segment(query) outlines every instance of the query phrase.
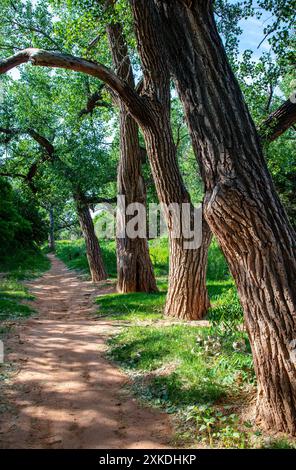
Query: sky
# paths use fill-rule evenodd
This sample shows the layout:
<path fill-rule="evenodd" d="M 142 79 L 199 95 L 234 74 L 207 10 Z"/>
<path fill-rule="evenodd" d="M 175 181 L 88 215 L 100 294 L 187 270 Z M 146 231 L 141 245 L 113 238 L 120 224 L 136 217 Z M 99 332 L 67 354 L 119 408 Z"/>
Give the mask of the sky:
<path fill-rule="evenodd" d="M 258 46 L 262 40 L 264 36 L 263 30 L 266 25 L 263 19 L 249 18 L 250 19 L 240 21 L 240 25 L 243 31 L 243 32 L 240 38 L 240 51 L 242 52 L 247 49 L 251 49 L 256 57 L 257 58 L 264 52 L 269 51 L 270 47 L 267 39 L 262 43 L 258 50 Z"/>
<path fill-rule="evenodd" d="M 246 20 L 241 20 L 239 24 L 243 32 L 240 38 L 239 49 L 241 53 L 245 50 L 248 49 L 252 50 L 255 59 L 258 59 L 263 52 L 267 52 L 271 49 L 267 39 L 258 47 L 264 36 L 263 30 L 272 19 L 269 13 L 265 13 L 260 19 L 254 18 L 249 18 Z"/>

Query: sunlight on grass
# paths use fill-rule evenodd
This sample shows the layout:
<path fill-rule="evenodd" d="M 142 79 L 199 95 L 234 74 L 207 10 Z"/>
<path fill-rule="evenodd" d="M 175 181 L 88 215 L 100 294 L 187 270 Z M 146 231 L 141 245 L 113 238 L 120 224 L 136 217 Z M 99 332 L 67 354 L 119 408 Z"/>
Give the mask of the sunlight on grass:
<path fill-rule="evenodd" d="M 132 321 L 137 320 L 147 320 L 158 319 L 162 317 L 162 312 L 166 294 L 165 292 L 161 292 L 157 293 L 152 293 L 148 294 L 142 293 L 120 294 L 111 294 L 98 297 L 96 301 L 99 307 L 98 316 L 106 316 L 113 319 L 120 320 L 128 320 Z"/>
<path fill-rule="evenodd" d="M 83 239 L 76 240 L 60 240 L 56 242 L 56 255 L 71 269 L 77 270 L 84 274 L 89 274 L 89 270 L 85 248 L 85 243 Z M 149 241 L 150 256 L 153 264 L 156 276 L 166 276 L 168 273 L 168 242 L 166 238 L 162 238 Z M 109 278 L 116 278 L 117 274 L 116 265 L 116 245 L 114 240 L 100 240 L 99 242 L 103 259 Z"/>
<path fill-rule="evenodd" d="M 141 390 L 141 394 L 148 395 L 149 399 L 156 399 L 165 406 L 182 406 L 194 403 L 206 403 L 224 399 L 228 393 L 235 394 L 244 384 L 244 379 L 249 381 L 254 379 L 254 374 L 252 366 L 252 358 L 249 345 L 245 335 L 238 333 L 214 339 L 214 347 L 206 348 L 207 343 L 212 344 L 211 337 L 213 333 L 210 328 L 203 328 L 184 325 L 173 325 L 164 327 L 151 326 L 147 327 L 136 326 L 126 329 L 110 341 L 111 348 L 110 356 L 121 364 L 126 370 L 145 373 L 154 371 L 163 368 L 163 372 L 151 377 L 150 381 L 141 383 L 145 390 Z M 243 339 L 246 345 L 244 351 L 236 351 L 233 346 L 234 341 Z M 167 373 L 165 367 L 169 368 Z"/>

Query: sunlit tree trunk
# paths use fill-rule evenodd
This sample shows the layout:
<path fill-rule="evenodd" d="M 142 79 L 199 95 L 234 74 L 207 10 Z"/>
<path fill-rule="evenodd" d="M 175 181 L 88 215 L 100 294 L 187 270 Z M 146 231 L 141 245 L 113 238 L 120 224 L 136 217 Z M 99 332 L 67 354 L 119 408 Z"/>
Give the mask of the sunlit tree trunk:
<path fill-rule="evenodd" d="M 179 237 L 174 237 L 174 217 L 169 211 L 165 212 L 165 217 L 167 222 L 169 239 L 169 280 L 168 291 L 165 308 L 165 315 L 190 320 L 203 318 L 207 311 L 209 306 L 208 292 L 206 286 L 206 273 L 208 248 L 211 239 L 211 235 L 205 220 L 202 229 L 202 243 L 199 249 L 186 249 L 184 244 L 188 241 L 181 233 Z M 159 200 L 169 206 L 172 202 L 178 204 L 182 213 L 182 204 L 190 204 L 190 197 L 183 183 L 178 166 L 176 156 L 176 151 L 167 114 L 162 107 L 156 104 L 154 120 L 149 126 L 143 128 L 149 156 L 156 184 Z M 194 210 L 191 204 L 191 213 Z M 163 179 L 160 175 L 164 175 Z"/>

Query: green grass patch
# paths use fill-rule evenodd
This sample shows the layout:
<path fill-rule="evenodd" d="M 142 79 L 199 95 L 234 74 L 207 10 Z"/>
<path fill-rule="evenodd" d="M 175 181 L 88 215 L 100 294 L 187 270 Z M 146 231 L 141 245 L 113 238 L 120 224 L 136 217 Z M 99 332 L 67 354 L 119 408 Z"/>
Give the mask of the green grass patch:
<path fill-rule="evenodd" d="M 210 245 L 208 253 L 208 258 L 207 279 L 210 281 L 221 281 L 228 280 L 230 277 L 229 269 L 224 256 L 215 239 L 213 239 Z"/>
<path fill-rule="evenodd" d="M 29 279 L 40 276 L 50 267 L 50 262 L 38 249 L 26 251 L 18 252 L 0 261 L 0 269 L 1 273 L 0 282 L 0 334 L 6 332 L 6 326 L 1 321 L 17 319 L 28 316 L 33 313 L 33 309 L 28 305 L 21 303 L 26 300 L 33 300 L 33 296 L 29 294 L 27 289 L 20 281 L 25 279 Z"/>
<path fill-rule="evenodd" d="M 156 277 L 160 277 L 167 276 L 168 274 L 169 257 L 168 242 L 167 238 L 157 238 L 159 239 L 149 240 L 149 250 L 152 263 L 154 268 L 154 272 Z"/>
<path fill-rule="evenodd" d="M 99 307 L 98 315 L 118 320 L 128 320 L 132 321 L 137 320 L 154 319 L 158 319 L 162 317 L 164 307 L 166 298 L 167 282 L 167 278 L 157 278 L 157 284 L 159 289 L 159 293 L 145 294 L 147 293 L 136 293 L 122 294 L 116 293 L 104 295 L 97 298 L 97 303 Z M 220 326 L 226 329 L 231 329 L 235 326 L 242 323 L 243 314 L 241 306 L 238 299 L 234 282 L 230 279 L 223 281 L 207 281 L 208 289 L 212 305 L 207 318 L 212 322 L 213 326 Z"/>
<path fill-rule="evenodd" d="M 200 441 L 212 447 L 248 447 L 255 435 L 249 428 L 249 423 L 241 424 L 236 413 L 241 396 L 253 387 L 255 379 L 249 342 L 245 334 L 237 331 L 225 334 L 219 334 L 212 328 L 204 328 L 187 325 L 173 325 L 169 326 L 134 326 L 126 328 L 118 335 L 109 340 L 109 357 L 120 365 L 131 376 L 132 390 L 137 397 L 154 406 L 163 408 L 166 412 L 174 414 L 178 422 L 177 431 L 177 444 Z"/>
<path fill-rule="evenodd" d="M 127 320 L 131 321 L 142 320 L 152 320 L 162 318 L 162 312 L 165 300 L 166 292 L 159 292 L 148 294 L 142 293 L 120 294 L 110 294 L 98 297 L 96 301 L 99 307 L 98 316 L 106 316 L 115 320 Z"/>
<path fill-rule="evenodd" d="M 70 269 L 76 270 L 84 274 L 89 275 L 89 268 L 86 255 L 85 243 L 83 239 L 78 239 L 76 240 L 60 240 L 56 242 L 56 254 L 66 265 Z M 109 278 L 116 278 L 116 252 L 115 241 L 111 240 L 100 240 L 100 245 L 103 259 Z"/>
<path fill-rule="evenodd" d="M 125 369 L 146 374 L 158 369 L 158 375 L 152 375 L 147 383 L 143 382 L 146 396 L 167 408 L 214 402 L 226 398 L 231 389 L 231 397 L 246 383 L 254 380 L 251 351 L 247 338 L 243 333 L 235 332 L 230 335 L 218 336 L 209 328 L 202 328 L 185 325 L 159 326 L 136 326 L 126 329 L 110 340 L 110 356 Z M 159 371 L 162 367 L 163 372 Z"/>
<path fill-rule="evenodd" d="M 14 280 L 0 280 L 0 324 L 3 320 L 19 318 L 22 317 L 26 317 L 30 315 L 33 310 L 27 305 L 20 303 L 25 300 L 32 300 L 33 298 L 28 292 L 27 290 L 21 283 Z"/>
<path fill-rule="evenodd" d="M 232 278 L 224 281 L 207 281 L 208 290 L 211 301 L 211 307 L 208 313 L 207 318 L 215 328 L 231 331 L 243 323 L 243 311 L 238 296 L 236 287 Z"/>
<path fill-rule="evenodd" d="M 24 250 L 19 252 L 13 253 L 3 259 L 4 258 L 0 259 L 0 272 L 10 279 L 20 280 L 34 278 L 41 276 L 42 274 L 50 268 L 50 262 L 46 256 L 38 249 L 32 249 L 30 250 Z"/>

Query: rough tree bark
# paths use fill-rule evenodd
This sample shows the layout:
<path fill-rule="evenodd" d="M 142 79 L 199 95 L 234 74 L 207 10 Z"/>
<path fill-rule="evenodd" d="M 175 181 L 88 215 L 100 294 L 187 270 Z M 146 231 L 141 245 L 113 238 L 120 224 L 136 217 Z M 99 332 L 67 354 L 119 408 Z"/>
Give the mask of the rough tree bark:
<path fill-rule="evenodd" d="M 94 226 L 90 213 L 88 205 L 83 196 L 79 191 L 74 194 L 74 199 L 76 204 L 77 212 L 80 225 L 85 241 L 86 247 L 86 251 L 91 277 L 93 282 L 98 282 L 102 280 L 107 279 L 107 274 L 104 266 L 100 248 L 98 240 L 95 233 Z"/>
<path fill-rule="evenodd" d="M 144 136 L 146 147 L 159 200 L 164 203 L 166 208 L 172 203 L 177 203 L 182 212 L 182 203 L 190 204 L 191 216 L 195 211 L 191 204 L 190 197 L 184 185 L 177 162 L 176 149 L 173 139 L 170 118 L 170 82 L 168 69 L 161 59 L 161 43 L 153 36 L 145 17 L 136 4 L 138 2 L 132 2 L 138 47 L 143 67 L 143 99 L 146 104 L 145 111 L 145 119 L 139 120 Z M 202 246 L 197 249 L 185 249 L 186 238 L 181 234 L 177 239 L 173 235 L 173 218 L 171 212 L 166 209 L 165 214 L 168 228 L 170 251 L 169 283 L 165 311 L 166 315 L 186 319 L 198 319 L 203 318 L 209 306 L 209 302 L 206 284 L 207 255 L 211 234 L 206 223 L 203 224 L 202 239 Z"/>
<path fill-rule="evenodd" d="M 193 144 L 200 166 L 205 186 L 205 216 L 225 255 L 238 288 L 251 345 L 258 385 L 257 420 L 267 427 L 277 431 L 285 431 L 296 435 L 296 366 L 293 342 L 296 338 L 296 292 L 295 288 L 296 270 L 296 250 L 295 235 L 276 193 L 261 150 L 259 137 L 249 113 L 238 84 L 229 65 L 222 43 L 217 31 L 210 2 L 205 0 L 194 1 L 176 0 L 171 1 L 139 0 L 139 8 L 149 7 L 149 22 L 154 25 L 154 35 L 161 31 L 164 52 L 168 58 L 171 72 L 176 82 L 179 94 L 183 104 L 190 130 Z"/>
<path fill-rule="evenodd" d="M 181 236 L 175 239 L 173 235 L 173 215 L 165 210 L 165 215 L 168 227 L 169 243 L 169 282 L 165 310 L 165 315 L 190 320 L 203 318 L 209 307 L 209 300 L 206 285 L 206 274 L 208 249 L 211 239 L 211 234 L 207 224 L 203 220 L 202 235 L 202 243 L 200 249 L 184 249 L 185 237 Z M 163 104 L 154 102 L 154 116 L 150 124 L 142 127 L 154 177 L 159 200 L 165 204 L 165 208 L 172 203 L 177 203 L 182 211 L 182 203 L 190 204 L 190 197 L 183 183 L 177 163 L 175 148 L 168 115 L 164 110 Z M 167 88 L 169 100 L 169 83 Z M 191 214 L 195 210 L 191 207 Z"/>
<path fill-rule="evenodd" d="M 129 204 L 140 203 L 146 207 L 146 196 L 145 183 L 141 171 L 141 151 L 138 134 L 138 126 L 130 114 L 124 103 L 118 100 L 120 112 L 120 158 L 118 167 L 117 186 L 119 195 L 125 197 L 126 208 Z M 149 253 L 148 243 L 146 238 L 130 238 L 126 233 L 125 236 L 116 240 L 117 246 L 117 290 L 124 293 L 131 292 L 153 292 L 157 291 L 157 287 L 152 264 Z M 132 88 L 134 88 L 134 80 L 132 68 L 128 54 L 128 50 L 124 39 L 121 25 L 118 23 L 112 23 L 107 28 L 107 32 L 114 65 L 117 72 L 118 76 L 127 81 Z M 133 216 L 126 215 L 126 222 Z"/>
<path fill-rule="evenodd" d="M 180 95 L 184 104 L 195 150 L 200 152 L 201 173 L 206 183 L 205 214 L 213 231 L 217 236 L 235 278 L 244 309 L 251 343 L 258 382 L 258 400 L 257 407 L 258 419 L 274 429 L 296 433 L 295 415 L 296 403 L 295 365 L 291 351 L 295 337 L 295 258 L 295 236 L 276 194 L 261 151 L 259 139 L 225 55 L 213 18 L 209 1 L 173 0 L 169 2 L 146 0 L 143 5 L 160 7 L 162 21 L 156 27 L 155 34 L 163 33 L 158 45 L 170 58 L 170 67 L 177 81 Z M 22 63 L 30 62 L 34 65 L 64 68 L 82 72 L 103 80 L 119 95 L 140 125 L 147 119 L 147 102 L 109 69 L 101 64 L 64 54 L 31 49 L 26 49 L 0 62 L 0 75 Z M 154 19 L 155 9 L 148 19 Z M 137 4 L 142 7 L 144 2 L 137 0 Z"/>

